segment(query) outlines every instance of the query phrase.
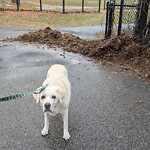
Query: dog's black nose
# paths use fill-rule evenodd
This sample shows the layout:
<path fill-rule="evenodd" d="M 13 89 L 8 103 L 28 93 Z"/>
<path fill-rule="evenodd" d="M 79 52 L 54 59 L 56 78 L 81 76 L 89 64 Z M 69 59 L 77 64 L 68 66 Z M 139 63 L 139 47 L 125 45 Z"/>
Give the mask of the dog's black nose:
<path fill-rule="evenodd" d="M 44 103 L 46 104 L 44 105 L 46 109 L 49 109 L 51 106 L 51 104 L 47 102 L 48 103 Z"/>

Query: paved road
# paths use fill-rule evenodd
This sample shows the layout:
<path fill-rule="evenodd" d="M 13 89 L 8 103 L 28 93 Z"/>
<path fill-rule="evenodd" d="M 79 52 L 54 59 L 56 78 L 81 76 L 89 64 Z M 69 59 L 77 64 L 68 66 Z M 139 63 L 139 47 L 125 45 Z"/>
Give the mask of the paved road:
<path fill-rule="evenodd" d="M 39 105 L 36 104 L 32 96 L 17 100 L 3 103 L 0 103 L 0 150 L 149 150 L 150 148 L 150 94 L 150 86 L 145 84 L 141 81 L 131 76 L 126 76 L 114 70 L 104 67 L 99 64 L 95 64 L 82 56 L 69 53 L 64 53 L 62 49 L 48 49 L 44 46 L 40 46 L 20 43 L 16 42 L 14 43 L 0 42 L 0 97 L 13 93 L 34 91 L 38 87 L 39 87 L 45 78 L 48 69 L 52 64 L 59 63 L 64 64 L 67 68 L 69 72 L 69 76 L 72 86 L 72 97 L 69 112 L 69 127 L 71 138 L 67 143 L 62 138 L 62 123 L 61 116 L 59 115 L 53 118 L 50 124 L 50 134 L 43 138 L 40 133 L 43 126 L 43 118 L 42 111 Z M 5 29 L 5 35 L 14 35 L 13 30 Z M 15 32 L 19 34 L 28 31 L 18 30 L 16 28 Z M 4 29 L 0 29 L 0 35 L 4 37 Z"/>

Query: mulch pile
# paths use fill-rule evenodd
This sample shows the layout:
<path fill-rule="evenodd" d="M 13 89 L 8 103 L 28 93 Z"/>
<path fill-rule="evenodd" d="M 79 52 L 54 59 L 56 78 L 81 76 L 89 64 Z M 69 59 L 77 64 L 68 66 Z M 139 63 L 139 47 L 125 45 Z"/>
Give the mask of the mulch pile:
<path fill-rule="evenodd" d="M 37 31 L 35 32 L 30 32 L 27 34 L 22 35 L 12 39 L 15 41 L 34 42 L 41 44 L 46 44 L 50 47 L 52 47 L 55 45 L 62 47 L 67 51 L 70 52 L 79 53 L 83 55 L 94 59 L 95 60 L 99 60 L 104 64 L 106 64 L 118 66 L 124 70 L 125 70 L 139 77 L 139 78 L 146 79 L 146 81 L 149 81 L 150 77 L 150 68 L 149 64 L 150 58 L 150 43 L 146 44 L 142 44 L 144 43 L 139 39 L 138 40 L 128 36 L 123 35 L 119 37 L 116 37 L 111 39 L 91 40 L 93 41 L 84 40 L 71 34 L 65 33 L 63 34 L 60 32 L 47 27 L 46 29 Z"/>

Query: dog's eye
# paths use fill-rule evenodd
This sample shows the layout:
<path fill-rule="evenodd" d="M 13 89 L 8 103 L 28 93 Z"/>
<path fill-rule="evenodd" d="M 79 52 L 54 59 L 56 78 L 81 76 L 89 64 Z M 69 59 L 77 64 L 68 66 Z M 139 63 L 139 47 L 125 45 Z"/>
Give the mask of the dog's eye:
<path fill-rule="evenodd" d="M 56 99 L 56 96 L 54 95 L 53 94 L 52 99 Z"/>
<path fill-rule="evenodd" d="M 45 98 L 44 94 L 42 97 L 41 95 L 41 99 L 45 99 Z"/>

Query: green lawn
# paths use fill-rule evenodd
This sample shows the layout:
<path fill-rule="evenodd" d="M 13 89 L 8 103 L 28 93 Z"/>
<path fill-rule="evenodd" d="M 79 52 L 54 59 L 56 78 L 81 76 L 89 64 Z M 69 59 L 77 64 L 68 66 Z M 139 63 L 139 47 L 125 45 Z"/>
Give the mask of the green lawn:
<path fill-rule="evenodd" d="M 29 11 L 18 11 L 20 12 L 14 11 L 0 11 L 0 27 L 48 27 L 46 26 L 55 27 L 76 26 L 82 26 L 97 25 L 101 25 L 101 22 L 104 21 L 103 18 L 103 16 L 105 20 L 105 13 L 65 13 L 67 14 L 50 12 L 41 11 L 43 12 Z"/>
<path fill-rule="evenodd" d="M 79 11 L 75 10 L 74 9 L 74 14 L 71 10 L 67 10 L 68 13 L 64 14 L 60 13 L 45 11 L 39 12 L 41 11 L 15 11 L 0 11 L 0 27 L 48 27 L 46 26 L 54 27 L 75 26 L 83 26 L 100 25 L 105 23 L 106 13 L 105 15 L 106 11 L 103 8 L 103 4 L 104 0 L 101 0 L 102 4 L 101 5 L 101 12 L 95 12 L 94 13 L 90 10 L 86 9 L 85 8 L 85 12 L 88 10 L 88 13 L 83 13 L 81 12 L 81 8 Z M 124 10 L 123 15 L 123 24 L 127 24 L 134 23 L 135 19 L 136 12 L 136 8 L 132 8 L 134 9 Z M 20 9 L 27 10 L 39 10 L 39 6 L 34 4 L 35 3 L 39 3 L 39 0 L 31 0 L 33 1 L 25 0 L 21 0 L 21 4 Z M 62 0 L 42 0 L 43 5 L 44 4 L 57 6 L 55 5 L 62 5 Z M 99 0 L 84 0 L 85 2 L 85 6 L 93 6 L 95 9 L 96 5 L 97 7 L 94 11 L 98 11 L 98 4 Z M 67 6 L 71 5 L 72 6 L 81 6 L 82 0 L 75 0 L 77 1 L 69 0 L 65 0 Z M 115 10 L 114 21 L 114 25 L 118 25 L 119 15 L 119 7 L 116 7 Z M 10 0 L 8 1 L 10 6 L 7 8 L 11 8 L 16 9 L 16 4 L 14 4 L 10 3 Z M 61 7 L 59 12 L 62 12 L 62 7 Z"/>

